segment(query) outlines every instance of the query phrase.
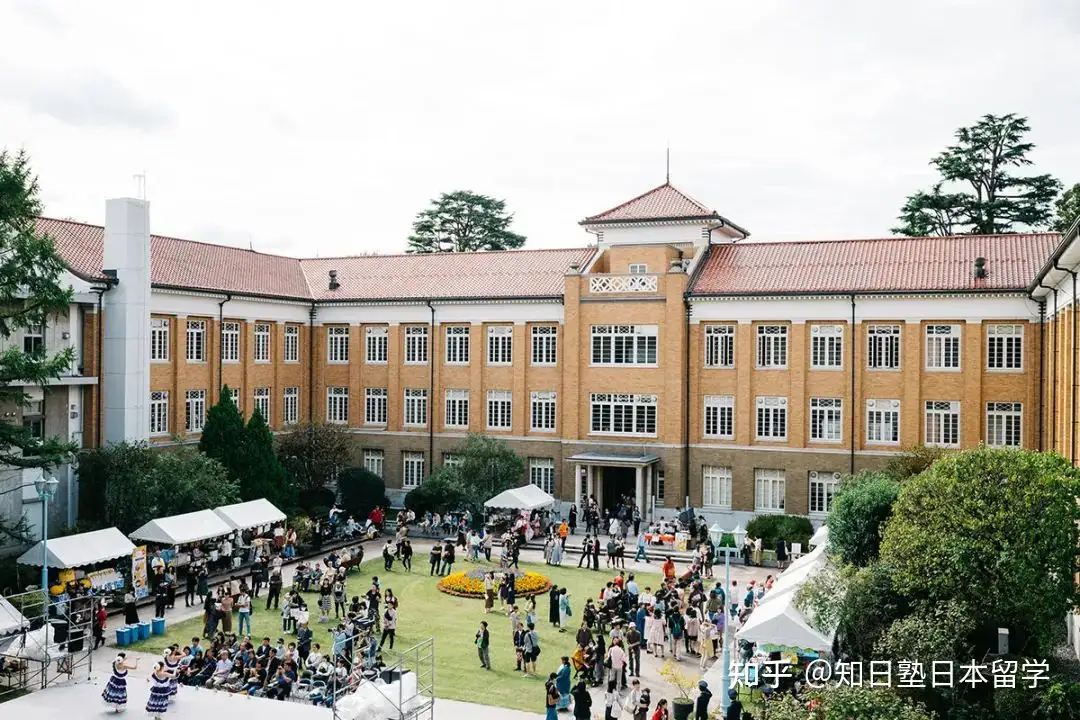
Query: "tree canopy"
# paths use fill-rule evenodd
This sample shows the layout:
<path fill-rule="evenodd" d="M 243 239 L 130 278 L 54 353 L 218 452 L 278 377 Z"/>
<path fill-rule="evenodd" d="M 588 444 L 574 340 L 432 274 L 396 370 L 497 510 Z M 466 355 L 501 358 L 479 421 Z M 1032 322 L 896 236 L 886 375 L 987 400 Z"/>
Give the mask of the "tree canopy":
<path fill-rule="evenodd" d="M 429 477 L 421 487 L 410 492 L 406 499 L 406 505 L 415 511 L 436 510 L 440 511 L 466 509 L 480 515 L 485 501 L 506 490 L 520 485 L 524 476 L 524 462 L 502 439 L 471 433 L 463 444 L 454 449 L 453 454 L 459 463 L 450 466 L 444 465 Z"/>
<path fill-rule="evenodd" d="M 514 215 L 506 211 L 505 201 L 463 190 L 443 194 L 432 202 L 431 206 L 418 214 L 413 224 L 412 234 L 408 239 L 408 253 L 457 252 L 516 249 L 523 246 L 526 238 L 509 230 Z"/>
<path fill-rule="evenodd" d="M 359 467 L 353 467 L 340 471 L 337 480 L 337 486 L 342 508 L 349 514 L 359 520 L 366 518 L 375 507 L 389 505 L 385 492 L 385 484 L 382 478 L 365 468 Z"/>
<path fill-rule="evenodd" d="M 309 510 L 313 507 L 333 501 L 333 491 L 329 489 L 341 470 L 349 465 L 351 445 L 349 435 L 343 426 L 329 423 L 314 423 L 299 426 L 277 437 L 277 456 L 289 474 L 297 493 L 300 506 Z"/>
<path fill-rule="evenodd" d="M 872 473 L 863 473 L 846 480 L 841 486 L 834 500 L 828 520 L 830 546 L 840 555 L 843 562 L 863 568 L 877 559 L 884 526 L 891 514 L 893 505 L 899 493 L 900 485 L 888 476 Z"/>
<path fill-rule="evenodd" d="M 1053 231 L 1064 233 L 1080 218 L 1080 182 L 1065 190 L 1055 203 L 1055 216 L 1051 227 Z"/>
<path fill-rule="evenodd" d="M 892 229 L 894 233 L 908 236 L 1009 233 L 1048 227 L 1052 217 L 1051 205 L 1062 184 L 1049 174 L 1017 176 L 1015 170 L 1032 164 L 1029 156 L 1035 145 L 1024 140 L 1030 129 L 1027 119 L 1011 113 L 999 116 L 987 114 L 972 126 L 959 128 L 955 133 L 956 141 L 929 162 L 939 171 L 940 179 L 929 191 L 920 191 L 908 197 L 898 217 L 902 224 Z"/>

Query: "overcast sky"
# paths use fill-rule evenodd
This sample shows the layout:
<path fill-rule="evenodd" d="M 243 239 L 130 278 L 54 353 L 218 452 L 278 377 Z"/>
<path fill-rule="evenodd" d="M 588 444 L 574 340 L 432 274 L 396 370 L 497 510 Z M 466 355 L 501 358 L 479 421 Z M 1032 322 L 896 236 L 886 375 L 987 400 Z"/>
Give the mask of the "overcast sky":
<path fill-rule="evenodd" d="M 928 160 L 951 140 L 953 131 L 987 113 L 1015 112 L 1030 117 L 1037 170 L 1080 182 L 1080 9 L 1077 0 L 981 0 L 761 2 L 398 2 L 197 2 L 166 3 L 0 0 L 0 147 L 25 147 L 33 157 L 49 215 L 101 223 L 105 198 L 135 194 L 133 175 L 146 171 L 153 232 L 297 255 L 402 251 L 415 213 L 441 192 L 467 189 L 505 199 L 530 247 L 575 246 L 589 238 L 575 223 L 663 182 L 665 145 L 671 141 L 672 183 L 765 240 L 886 236 L 905 195 L 932 182 Z"/>

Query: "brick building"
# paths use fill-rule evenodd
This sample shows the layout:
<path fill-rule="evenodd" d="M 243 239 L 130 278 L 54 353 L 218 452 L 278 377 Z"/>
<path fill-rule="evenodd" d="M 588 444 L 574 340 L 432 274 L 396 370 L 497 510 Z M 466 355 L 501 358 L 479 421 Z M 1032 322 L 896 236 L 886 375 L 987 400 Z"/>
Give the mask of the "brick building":
<path fill-rule="evenodd" d="M 346 424 L 355 439 L 354 461 L 382 475 L 390 488 L 415 488 L 434 467 L 454 461 L 453 449 L 469 431 L 503 437 L 526 461 L 529 479 L 570 503 L 591 492 L 606 503 L 621 494 L 638 497 L 643 508 L 676 508 L 688 502 L 725 525 L 763 511 L 823 516 L 842 474 L 880 467 L 903 448 L 921 443 L 962 448 L 985 444 L 1068 450 L 1076 359 L 1063 350 L 1072 330 L 1071 292 L 1039 290 L 1037 277 L 1064 282 L 1046 263 L 1068 257 L 1059 234 L 768 243 L 752 242 L 746 230 L 667 184 L 580 223 L 593 237 L 576 248 L 485 253 L 294 259 L 150 234 L 145 201 L 109 200 L 106 228 L 43 218 L 40 228 L 54 237 L 80 292 L 78 341 L 85 372 L 102 382 L 80 386 L 84 445 L 143 436 L 158 444 L 195 441 L 219 387 L 228 384 L 245 414 L 259 408 L 275 429 L 311 420 Z"/>

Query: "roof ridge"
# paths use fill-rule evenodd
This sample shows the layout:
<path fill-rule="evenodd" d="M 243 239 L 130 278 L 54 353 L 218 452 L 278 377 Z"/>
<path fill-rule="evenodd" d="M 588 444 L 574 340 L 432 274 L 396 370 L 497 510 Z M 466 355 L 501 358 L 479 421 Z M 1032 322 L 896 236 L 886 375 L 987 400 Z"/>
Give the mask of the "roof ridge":
<path fill-rule="evenodd" d="M 680 196 L 686 201 L 694 205 L 705 214 L 713 214 L 716 212 L 702 203 L 673 185 L 668 180 L 665 183 L 650 189 L 622 203 L 601 212 L 586 217 L 583 222 L 597 219 L 613 213 L 665 188 L 668 188 Z"/>
<path fill-rule="evenodd" d="M 940 236 L 902 236 L 858 238 L 832 238 L 797 240 L 765 241 L 759 240 L 748 240 L 737 244 L 741 247 L 754 246 L 814 245 L 859 243 L 867 243 L 900 241 L 943 240 L 957 240 L 973 238 L 986 238 L 986 239 L 1015 237 L 1020 238 L 1025 238 L 1051 236 L 1060 236 L 1061 233 L 1051 231 L 1020 233 L 968 234 Z"/>
<path fill-rule="evenodd" d="M 382 254 L 345 255 L 310 257 L 298 258 L 301 262 L 321 260 L 354 259 L 380 258 L 417 257 L 446 256 L 461 256 L 470 254 L 466 252 L 451 251 L 423 253 L 412 253 L 406 252 Z M 486 250 L 472 251 L 472 254 L 487 255 L 533 252 L 556 252 L 585 251 L 595 249 L 587 245 L 576 247 L 544 248 L 520 248 L 497 250 Z"/>

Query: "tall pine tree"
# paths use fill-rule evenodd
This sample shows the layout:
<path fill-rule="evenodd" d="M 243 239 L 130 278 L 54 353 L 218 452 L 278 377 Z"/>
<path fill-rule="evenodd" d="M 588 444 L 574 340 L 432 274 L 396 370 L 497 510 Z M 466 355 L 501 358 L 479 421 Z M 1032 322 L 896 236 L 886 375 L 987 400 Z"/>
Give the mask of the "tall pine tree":
<path fill-rule="evenodd" d="M 233 394 L 227 384 L 221 390 L 218 402 L 210 408 L 199 442 L 199 450 L 210 457 L 216 459 L 226 468 L 233 479 L 238 479 L 240 470 L 238 452 L 244 441 L 245 433 L 244 421 L 233 399 Z"/>
<path fill-rule="evenodd" d="M 288 474 L 275 454 L 273 435 L 259 411 L 255 409 L 244 430 L 244 439 L 237 459 L 240 466 L 239 475 L 241 499 L 245 501 L 263 498 L 268 500 L 281 510 L 290 511 L 295 503 L 295 492 L 290 482 Z"/>

